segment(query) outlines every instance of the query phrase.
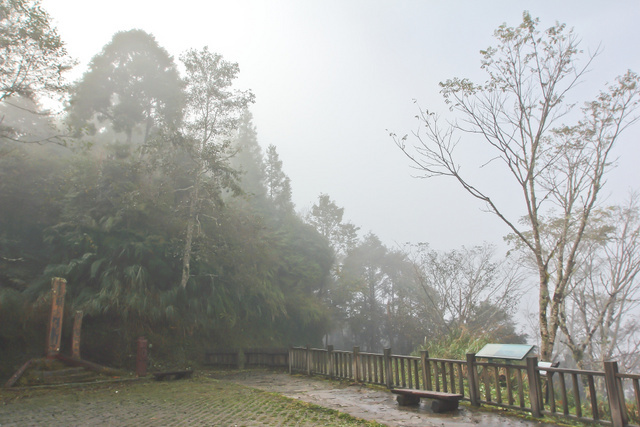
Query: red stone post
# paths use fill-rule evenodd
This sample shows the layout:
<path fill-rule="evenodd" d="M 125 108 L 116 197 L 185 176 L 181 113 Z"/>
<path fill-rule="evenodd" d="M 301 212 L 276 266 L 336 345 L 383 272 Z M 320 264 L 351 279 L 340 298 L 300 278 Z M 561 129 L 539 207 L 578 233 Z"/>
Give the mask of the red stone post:
<path fill-rule="evenodd" d="M 143 337 L 139 337 L 137 340 L 137 348 L 136 371 L 136 375 L 139 377 L 143 377 L 147 375 L 147 361 L 148 341 Z"/>
<path fill-rule="evenodd" d="M 52 278 L 52 306 L 46 344 L 46 358 L 53 359 L 59 353 L 60 349 L 62 326 L 64 306 L 64 299 L 66 291 L 66 280 L 61 278 Z"/>

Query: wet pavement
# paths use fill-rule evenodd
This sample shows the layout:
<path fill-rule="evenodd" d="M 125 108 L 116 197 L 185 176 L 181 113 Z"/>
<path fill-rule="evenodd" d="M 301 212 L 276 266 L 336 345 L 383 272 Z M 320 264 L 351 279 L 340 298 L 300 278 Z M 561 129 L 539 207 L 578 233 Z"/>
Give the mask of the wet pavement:
<path fill-rule="evenodd" d="M 458 410 L 444 414 L 438 414 L 431 411 L 429 401 L 423 398 L 419 407 L 399 407 L 395 400 L 395 396 L 385 389 L 365 386 L 352 383 L 285 373 L 249 370 L 251 371 L 240 371 L 214 372 L 212 376 L 285 396 L 340 411 L 365 420 L 374 421 L 390 426 L 440 426 L 445 427 L 468 426 L 502 426 L 507 427 L 524 426 L 556 426 L 556 425 L 506 415 L 495 410 L 481 410 L 462 404 Z"/>
<path fill-rule="evenodd" d="M 365 425 L 367 420 L 390 426 L 549 426 L 553 425 L 506 415 L 500 411 L 482 410 L 463 405 L 456 411 L 446 414 L 437 414 L 432 412 L 428 401 L 424 399 L 419 407 L 399 407 L 391 393 L 382 387 L 369 387 L 344 381 L 331 381 L 323 378 L 261 370 L 228 371 L 198 370 L 192 379 L 155 382 L 149 378 L 131 381 L 68 385 L 17 389 L 0 389 L 0 427 L 17 426 L 133 426 L 140 427 L 171 426 L 314 426 Z M 344 422 L 343 413 L 356 417 L 356 421 Z"/>

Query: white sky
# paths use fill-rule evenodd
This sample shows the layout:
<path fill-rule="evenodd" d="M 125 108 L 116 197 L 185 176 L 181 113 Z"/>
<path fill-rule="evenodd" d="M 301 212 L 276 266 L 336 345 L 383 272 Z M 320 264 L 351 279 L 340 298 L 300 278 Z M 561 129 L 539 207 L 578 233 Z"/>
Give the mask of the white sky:
<path fill-rule="evenodd" d="M 444 111 L 437 83 L 455 76 L 482 80 L 479 50 L 494 44 L 492 33 L 500 24 L 519 25 L 524 9 L 541 18 L 543 29 L 558 21 L 575 28 L 585 50 L 603 46 L 583 87 L 586 101 L 615 77 L 630 69 L 640 72 L 640 1 L 523 1 L 291 0 L 229 0 L 164 2 L 156 0 L 111 0 L 105 3 L 83 0 L 42 0 L 42 6 L 50 13 L 71 55 L 80 61 L 75 77 L 82 75 L 90 59 L 108 43 L 115 32 L 137 28 L 150 32 L 176 59 L 185 49 L 207 47 L 240 65 L 239 89 L 251 89 L 258 99 L 252 110 L 261 146 L 276 145 L 293 188 L 293 197 L 298 210 L 307 211 L 323 192 L 345 208 L 346 219 L 361 227 L 363 232 L 373 231 L 388 245 L 407 242 L 429 242 L 433 248 L 445 250 L 488 242 L 500 244 L 508 229 L 453 183 L 445 178 L 426 180 L 412 178 L 409 163 L 390 138 L 386 129 L 405 135 L 416 128 L 414 99 L 429 110 Z M 630 189 L 640 189 L 639 146 L 640 129 L 636 128 L 621 141 L 619 166 L 605 189 L 613 201 L 622 200 Z M 501 179 L 488 177 L 486 185 L 503 194 L 502 200 L 515 199 Z M 517 214 L 517 203 L 509 211 Z M 472 158 L 483 153 L 468 153 Z"/>

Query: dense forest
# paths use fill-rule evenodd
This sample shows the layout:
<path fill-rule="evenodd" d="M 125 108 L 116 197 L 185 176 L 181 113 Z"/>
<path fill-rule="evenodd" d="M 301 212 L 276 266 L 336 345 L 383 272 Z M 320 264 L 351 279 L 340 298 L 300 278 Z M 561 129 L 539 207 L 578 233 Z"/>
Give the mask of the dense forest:
<path fill-rule="evenodd" d="M 524 342 L 526 337 L 515 326 L 514 315 L 527 281 L 531 259 L 517 233 L 510 237 L 514 251 L 503 257 L 489 244 L 444 252 L 434 251 L 424 242 L 389 248 L 372 232 L 362 233 L 358 226 L 344 219 L 344 209 L 323 193 L 308 213 L 300 214 L 293 203 L 291 182 L 275 146 L 261 147 L 250 109 L 255 95 L 234 86 L 241 68 L 207 48 L 188 50 L 176 60 L 145 30 L 121 31 L 95 56 L 78 82 L 66 83 L 64 73 L 74 66 L 47 14 L 36 1 L 18 0 L 1 3 L 3 65 L 0 86 L 0 351 L 0 375 L 8 375 L 27 358 L 41 355 L 51 302 L 51 278 L 63 277 L 67 282 L 63 344 L 68 345 L 74 311 L 84 312 L 82 357 L 111 366 L 133 366 L 135 338 L 145 335 L 152 344 L 152 363 L 197 362 L 208 348 L 335 344 L 337 349 L 359 345 L 363 350 L 380 352 L 384 346 L 406 355 L 426 346 L 446 356 L 480 348 L 485 342 Z M 576 314 L 562 324 L 569 356 L 581 361 L 596 361 L 628 351 L 603 340 L 615 330 L 618 338 L 635 342 L 634 323 L 625 315 L 635 307 L 637 252 L 639 219 L 636 198 L 626 206 L 595 211 L 579 254 L 580 262 L 560 309 Z M 617 248 L 629 255 L 625 281 L 606 281 L 607 268 L 614 273 Z M 560 225 L 549 216 L 544 233 L 557 236 Z M 51 113 L 56 105 L 63 105 L 60 115 Z"/>

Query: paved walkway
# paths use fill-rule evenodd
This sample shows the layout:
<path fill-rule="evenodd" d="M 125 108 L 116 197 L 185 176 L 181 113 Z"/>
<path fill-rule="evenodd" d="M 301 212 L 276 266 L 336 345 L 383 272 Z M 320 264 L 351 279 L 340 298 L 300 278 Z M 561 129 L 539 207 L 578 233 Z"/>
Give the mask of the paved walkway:
<path fill-rule="evenodd" d="M 365 423 L 346 419 L 328 408 L 360 418 L 390 426 L 542 426 L 546 424 L 506 417 L 498 413 L 481 412 L 465 406 L 451 414 L 434 414 L 425 405 L 412 409 L 398 406 L 392 394 L 383 389 L 375 389 L 343 382 L 257 370 L 245 371 L 198 371 L 195 379 L 157 382 L 152 380 L 17 390 L 0 390 L 0 426 L 142 426 L 321 426 L 364 425 Z"/>
<path fill-rule="evenodd" d="M 214 377 L 275 393 L 344 412 L 356 417 L 381 423 L 390 426 L 442 426 L 446 427 L 469 426 L 501 426 L 506 427 L 555 426 L 551 424 L 506 416 L 498 412 L 481 411 L 462 404 L 459 410 L 452 413 L 438 414 L 432 412 L 428 401 L 421 403 L 420 407 L 398 407 L 394 395 L 383 389 L 377 389 L 346 382 L 334 381 L 301 375 L 250 370 L 250 371 L 214 372 Z"/>
<path fill-rule="evenodd" d="M 136 382 L 93 385 L 54 387 L 32 390 L 0 390 L 0 425 L 13 427 L 126 426 L 144 427 L 187 426 L 241 426 L 254 427 L 277 426 L 364 426 L 364 422 L 341 418 L 335 411 L 310 406 L 288 398 L 231 382 L 200 377 L 194 379 L 157 382 L 150 380 Z"/>

